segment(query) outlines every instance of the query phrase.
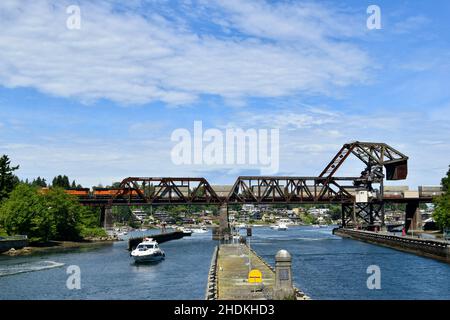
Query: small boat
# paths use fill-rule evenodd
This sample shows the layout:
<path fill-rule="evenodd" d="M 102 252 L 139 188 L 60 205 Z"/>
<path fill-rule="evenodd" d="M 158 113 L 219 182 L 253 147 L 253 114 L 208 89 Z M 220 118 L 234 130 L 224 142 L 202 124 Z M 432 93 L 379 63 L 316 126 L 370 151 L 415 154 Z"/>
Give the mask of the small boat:
<path fill-rule="evenodd" d="M 134 259 L 136 263 L 151 262 L 156 262 L 165 259 L 165 253 L 159 247 L 157 242 L 151 238 L 143 238 L 143 242 L 139 243 L 137 247 L 131 253 L 131 255 Z"/>
<path fill-rule="evenodd" d="M 192 232 L 195 233 L 207 233 L 208 231 L 206 227 L 204 227 L 200 228 L 192 229 Z"/>
<path fill-rule="evenodd" d="M 271 230 L 272 229 L 280 231 L 286 231 L 288 228 L 286 224 L 284 223 L 279 223 L 276 225 L 271 226 Z"/>
<path fill-rule="evenodd" d="M 278 226 L 278 230 L 281 231 L 286 231 L 288 228 L 286 224 L 284 223 L 280 223 Z"/>
<path fill-rule="evenodd" d="M 178 227 L 176 230 L 183 232 L 183 233 L 185 236 L 189 236 L 192 235 L 193 231 L 192 229 L 182 227 Z"/>

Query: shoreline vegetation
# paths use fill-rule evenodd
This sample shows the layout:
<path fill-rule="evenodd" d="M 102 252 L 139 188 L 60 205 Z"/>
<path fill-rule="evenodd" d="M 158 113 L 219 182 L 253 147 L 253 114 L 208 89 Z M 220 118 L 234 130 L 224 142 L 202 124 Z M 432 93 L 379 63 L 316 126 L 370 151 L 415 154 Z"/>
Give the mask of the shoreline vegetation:
<path fill-rule="evenodd" d="M 0 206 L 0 233 L 11 236 L 16 235 L 27 235 L 30 243 L 47 243 L 51 241 L 70 241 L 77 242 L 85 240 L 85 239 L 107 237 L 106 231 L 100 227 L 100 216 L 99 209 L 82 206 L 74 196 L 65 193 L 63 188 L 57 187 L 49 189 L 47 193 L 42 193 L 38 187 L 28 185 L 20 182 L 9 194 L 8 198 L 3 200 Z"/>

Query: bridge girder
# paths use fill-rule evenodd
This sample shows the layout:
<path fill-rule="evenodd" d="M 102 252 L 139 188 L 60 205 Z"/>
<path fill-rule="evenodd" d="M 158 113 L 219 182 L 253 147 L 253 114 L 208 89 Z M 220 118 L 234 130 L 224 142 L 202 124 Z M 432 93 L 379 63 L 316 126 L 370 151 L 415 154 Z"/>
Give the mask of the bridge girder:
<path fill-rule="evenodd" d="M 353 182 L 356 178 L 352 177 L 346 177 L 327 179 L 316 177 L 284 177 L 262 176 L 240 176 L 226 195 L 219 196 L 211 185 L 203 178 L 152 178 L 132 177 L 124 179 L 121 183 L 116 194 L 109 199 L 108 205 L 132 204 L 204 204 L 243 203 L 265 204 L 288 203 L 296 204 L 307 203 L 335 203 L 352 202 L 354 198 L 350 191 L 354 189 Z"/>
<path fill-rule="evenodd" d="M 364 142 L 355 141 L 343 145 L 339 151 L 321 173 L 319 176 L 322 177 L 331 178 L 345 161 L 351 153 L 354 155 L 366 165 L 366 173 L 370 179 L 372 175 L 376 175 L 373 169 L 376 168 L 385 167 L 387 172 L 387 180 L 402 180 L 407 178 L 407 165 L 408 157 L 392 147 L 384 143 Z M 384 176 L 372 176 L 372 178 L 378 179 L 378 182 L 384 178 Z"/>

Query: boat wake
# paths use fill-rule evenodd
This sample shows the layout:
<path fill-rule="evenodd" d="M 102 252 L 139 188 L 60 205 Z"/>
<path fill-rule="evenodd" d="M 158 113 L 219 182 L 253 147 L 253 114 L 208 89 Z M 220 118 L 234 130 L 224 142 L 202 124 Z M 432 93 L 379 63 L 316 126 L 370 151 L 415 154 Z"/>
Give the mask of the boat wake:
<path fill-rule="evenodd" d="M 53 261 L 38 261 L 40 262 L 24 263 L 12 265 L 0 265 L 0 277 L 4 276 L 8 276 L 22 273 L 40 271 L 60 267 L 64 266 L 64 263 L 60 263 Z"/>

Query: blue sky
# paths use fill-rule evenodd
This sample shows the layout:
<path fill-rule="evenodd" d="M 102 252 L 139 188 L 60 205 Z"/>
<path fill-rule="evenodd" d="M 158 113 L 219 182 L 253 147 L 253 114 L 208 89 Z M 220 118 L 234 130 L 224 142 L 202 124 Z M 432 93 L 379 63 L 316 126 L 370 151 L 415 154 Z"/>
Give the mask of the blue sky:
<path fill-rule="evenodd" d="M 280 175 L 318 175 L 342 144 L 354 140 L 387 142 L 410 157 L 410 173 L 405 185 L 438 185 L 450 162 L 450 35 L 450 3 L 446 1 L 210 1 L 127 1 L 125 6 L 118 1 L 23 1 L 1 0 L 0 5 L 0 154 L 7 154 L 22 167 L 18 173 L 22 179 L 43 176 L 49 179 L 58 174 L 65 174 L 87 186 L 112 183 L 128 176 L 203 176 L 215 183 L 232 183 L 239 174 L 258 174 L 258 170 L 242 166 L 174 165 L 169 155 L 174 145 L 170 138 L 176 128 L 193 129 L 194 121 L 201 120 L 205 128 L 280 129 Z M 66 8 L 73 3 L 81 7 L 81 30 L 68 30 Z M 367 7 L 372 4 L 380 6 L 382 30 L 367 30 Z M 357 162 L 352 162 L 341 171 L 341 175 L 357 175 L 362 169 Z"/>

